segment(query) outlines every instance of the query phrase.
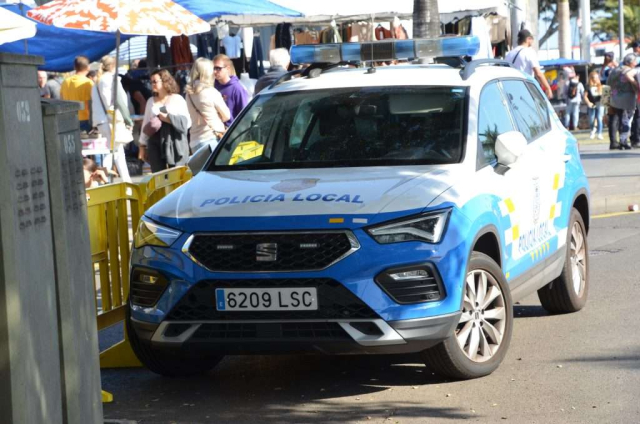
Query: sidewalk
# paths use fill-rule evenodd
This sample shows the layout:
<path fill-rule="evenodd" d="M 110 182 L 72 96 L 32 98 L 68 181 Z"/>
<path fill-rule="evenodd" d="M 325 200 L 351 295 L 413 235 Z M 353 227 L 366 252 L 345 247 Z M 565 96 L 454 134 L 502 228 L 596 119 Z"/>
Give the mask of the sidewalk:
<path fill-rule="evenodd" d="M 589 180 L 591 192 L 591 215 L 629 211 L 627 206 L 635 204 L 640 205 L 640 149 L 627 150 L 623 151 L 617 150 L 609 150 L 608 136 L 603 140 L 591 140 L 587 132 L 574 134 L 579 142 L 582 162 Z"/>

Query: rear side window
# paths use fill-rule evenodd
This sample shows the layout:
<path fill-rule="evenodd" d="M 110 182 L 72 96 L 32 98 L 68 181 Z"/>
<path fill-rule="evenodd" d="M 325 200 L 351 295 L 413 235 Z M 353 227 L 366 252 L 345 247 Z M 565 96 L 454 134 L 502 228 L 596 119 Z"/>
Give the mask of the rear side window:
<path fill-rule="evenodd" d="M 482 91 L 479 103 L 478 130 L 479 151 L 478 165 L 481 166 L 496 161 L 495 148 L 495 144 L 498 136 L 503 133 L 514 130 L 508 107 L 505 102 L 497 83 L 494 82 L 487 85 Z"/>
<path fill-rule="evenodd" d="M 548 122 L 543 121 L 538 108 L 531 93 L 523 81 L 517 80 L 508 80 L 503 82 L 504 91 L 510 104 L 518 129 L 530 143 L 543 134 L 548 130 Z"/>
<path fill-rule="evenodd" d="M 550 120 L 550 115 L 547 102 L 538 88 L 532 83 L 527 82 L 526 84 L 530 91 L 537 107 L 542 122 L 544 126 L 544 132 L 548 131 L 551 127 Z"/>

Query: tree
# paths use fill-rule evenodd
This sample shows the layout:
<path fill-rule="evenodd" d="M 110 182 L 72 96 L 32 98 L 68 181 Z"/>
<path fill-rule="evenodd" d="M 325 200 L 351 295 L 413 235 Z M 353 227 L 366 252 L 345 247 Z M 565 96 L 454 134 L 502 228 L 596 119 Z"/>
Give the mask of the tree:
<path fill-rule="evenodd" d="M 438 5 L 438 0 L 414 0 L 413 19 L 413 38 L 434 38 L 440 36 L 440 21 Z"/>
<path fill-rule="evenodd" d="M 609 15 L 595 20 L 593 25 L 594 31 L 606 34 L 609 38 L 618 38 L 619 25 L 618 24 L 618 0 L 606 0 L 604 7 L 604 11 Z M 623 9 L 624 23 L 624 28 L 625 36 L 629 36 L 633 40 L 640 40 L 640 0 L 625 0 Z"/>
<path fill-rule="evenodd" d="M 559 27 L 557 8 L 558 0 L 539 0 L 539 12 L 544 21 L 548 22 L 550 25 L 546 32 L 539 38 L 539 45 L 543 45 L 546 41 L 558 31 Z M 579 17 L 580 9 L 579 5 L 580 1 L 578 0 L 569 0 L 570 18 L 575 18 Z M 608 0 L 590 0 L 591 8 L 592 11 L 597 10 L 602 10 Z"/>

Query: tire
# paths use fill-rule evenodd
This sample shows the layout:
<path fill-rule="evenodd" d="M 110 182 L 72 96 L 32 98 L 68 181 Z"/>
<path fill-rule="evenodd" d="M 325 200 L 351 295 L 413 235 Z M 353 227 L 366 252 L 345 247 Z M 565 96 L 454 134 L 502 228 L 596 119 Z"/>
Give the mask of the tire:
<path fill-rule="evenodd" d="M 131 319 L 130 307 L 128 305 L 126 315 L 126 329 L 133 352 L 143 365 L 151 371 L 158 374 L 169 377 L 181 377 L 195 375 L 205 373 L 211 370 L 222 360 L 223 356 L 216 356 L 204 358 L 185 358 L 178 354 L 174 354 L 154 349 L 152 344 L 144 341 L 140 340 L 132 324 Z"/>
<path fill-rule="evenodd" d="M 571 212 L 567 234 L 565 263 L 560 276 L 545 286 L 538 290 L 538 296 L 544 309 L 552 313 L 569 313 L 578 311 L 584 307 L 587 300 L 589 288 L 589 261 L 587 235 L 584 222 L 579 212 L 574 207 Z"/>
<path fill-rule="evenodd" d="M 471 379 L 489 375 L 499 366 L 506 354 L 511 338 L 513 323 L 513 308 L 509 288 L 501 269 L 489 256 L 478 252 L 472 252 L 464 285 L 464 298 L 461 318 L 452 335 L 441 343 L 422 352 L 423 359 L 428 367 L 440 375 L 456 379 Z M 475 301 L 475 295 L 471 287 L 471 282 L 476 293 L 483 292 L 483 298 L 489 294 L 493 299 L 483 305 Z M 474 350 L 473 346 L 475 339 L 478 343 Z"/>

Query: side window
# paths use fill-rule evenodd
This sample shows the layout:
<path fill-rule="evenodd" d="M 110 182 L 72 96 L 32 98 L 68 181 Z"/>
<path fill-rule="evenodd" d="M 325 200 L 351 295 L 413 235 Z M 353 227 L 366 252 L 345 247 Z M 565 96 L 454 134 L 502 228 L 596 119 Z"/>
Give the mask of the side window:
<path fill-rule="evenodd" d="M 550 115 L 547 102 L 538 88 L 533 84 L 528 82 L 527 85 L 532 95 L 538 110 L 541 120 L 543 124 L 543 132 L 549 131 L 551 127 L 550 120 Z"/>
<path fill-rule="evenodd" d="M 546 131 L 545 124 L 542 120 L 535 102 L 529 90 L 523 81 L 517 80 L 502 81 L 505 94 L 509 101 L 518 129 L 525 137 L 530 143 Z"/>
<path fill-rule="evenodd" d="M 480 98 L 479 105 L 478 128 L 478 140 L 482 150 L 478 152 L 484 156 L 478 158 L 479 166 L 496 161 L 495 150 L 495 144 L 498 136 L 503 133 L 514 130 L 508 109 L 503 101 L 503 97 L 497 83 L 493 82 L 483 88 Z"/>

